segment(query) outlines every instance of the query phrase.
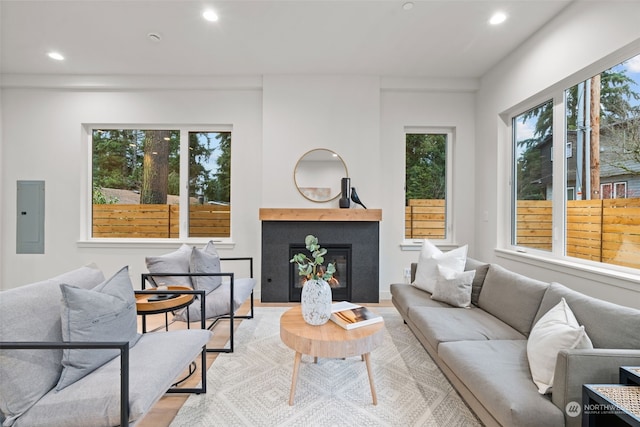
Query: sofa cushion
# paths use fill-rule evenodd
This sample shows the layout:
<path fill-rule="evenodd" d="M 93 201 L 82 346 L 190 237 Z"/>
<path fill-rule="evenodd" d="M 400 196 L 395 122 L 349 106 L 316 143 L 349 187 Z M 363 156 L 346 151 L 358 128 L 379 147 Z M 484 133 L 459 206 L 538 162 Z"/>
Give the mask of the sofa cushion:
<path fill-rule="evenodd" d="M 511 326 L 523 334 L 528 335 L 532 327 L 533 322 L 545 292 L 549 285 L 544 282 L 529 278 L 523 275 L 509 271 L 496 264 L 491 264 L 488 269 L 478 301 L 478 306 Z"/>
<path fill-rule="evenodd" d="M 130 421 L 133 426 L 157 402 L 193 360 L 195 355 L 206 345 L 212 335 L 211 331 L 198 329 L 148 333 L 142 336 L 138 342 L 130 351 L 129 385 Z M 71 385 L 58 392 L 47 394 L 30 410 L 25 413 L 16 423 L 15 427 L 45 427 L 53 425 L 62 425 L 69 427 L 115 426 L 120 424 L 120 358 L 117 357 Z"/>
<path fill-rule="evenodd" d="M 444 342 L 468 340 L 481 340 L 502 339 L 525 340 L 524 335 L 495 317 L 480 309 L 472 307 L 468 309 L 449 307 L 445 308 L 437 307 L 421 307 L 411 306 L 408 311 L 408 317 L 416 326 L 434 349 L 439 349 L 438 345 Z"/>
<path fill-rule="evenodd" d="M 50 342 L 62 340 L 60 310 L 61 298 L 60 283 L 66 283 L 85 288 L 93 288 L 104 280 L 104 275 L 94 264 L 76 269 L 47 280 L 6 290 L 0 293 L 0 341 L 39 341 Z M 62 350 L 3 350 L 0 354 L 0 378 L 3 385 L 0 389 L 0 411 L 6 415 L 5 424 L 9 425 L 57 384 L 62 368 Z M 10 388 L 3 384 L 11 384 Z"/>
<path fill-rule="evenodd" d="M 466 245 L 445 253 L 441 251 L 432 243 L 427 239 L 425 239 L 419 256 L 415 279 L 412 283 L 415 286 L 432 294 L 438 274 L 437 265 L 450 268 L 456 271 L 464 271 L 468 246 Z"/>
<path fill-rule="evenodd" d="M 489 264 L 481 262 L 472 258 L 467 257 L 465 265 L 465 271 L 474 270 L 476 271 L 472 284 L 471 303 L 476 306 L 478 305 L 478 299 L 486 276 L 489 266 Z"/>
<path fill-rule="evenodd" d="M 559 303 L 551 309 L 536 322 L 530 334 L 527 344 L 527 355 L 533 380 L 542 395 L 551 391 L 558 352 L 563 349 L 588 349 L 593 348 L 592 344 L 583 327 L 579 325 L 575 317 L 566 303 L 563 297 Z"/>
<path fill-rule="evenodd" d="M 209 242 L 203 250 L 193 249 L 190 256 L 189 269 L 190 273 L 221 273 L 220 258 L 213 242 Z M 199 290 L 204 290 L 207 295 L 220 286 L 222 282 L 222 276 L 192 276 L 192 281 L 194 289 Z"/>
<path fill-rule="evenodd" d="M 583 325 L 595 348 L 640 349 L 640 310 L 626 307 L 591 297 L 570 289 L 558 283 L 552 283 L 543 298 L 536 317 L 536 321 L 564 297 L 580 325 Z"/>
<path fill-rule="evenodd" d="M 184 274 L 189 273 L 189 263 L 192 249 L 189 245 L 183 244 L 178 250 L 161 256 L 150 256 L 145 258 L 147 268 L 150 273 L 177 273 Z M 190 277 L 186 276 L 160 276 L 152 278 L 158 286 L 180 286 L 192 288 L 192 282 Z"/>
<path fill-rule="evenodd" d="M 554 405 L 548 396 L 539 394 L 537 388 L 533 382 L 528 367 L 525 340 L 490 340 L 488 341 L 467 341 L 442 343 L 439 347 L 438 354 L 444 363 L 463 383 L 502 426 L 534 427 L 545 426 L 564 426 L 564 411 Z"/>
<path fill-rule="evenodd" d="M 128 267 L 124 267 L 110 278 L 92 289 L 84 289 L 61 283 L 62 299 L 61 315 L 62 325 L 62 337 L 64 341 L 77 342 L 101 341 L 106 342 L 128 341 L 131 348 L 141 336 L 137 332 L 136 301 L 129 275 Z M 73 349 L 64 349 L 62 361 L 63 370 L 55 389 L 59 391 L 91 372 L 108 361 L 119 355 L 119 351 L 115 349 L 101 350 Z"/>
<path fill-rule="evenodd" d="M 205 308 L 206 318 L 213 318 L 219 316 L 230 314 L 230 282 L 223 282 L 219 287 L 214 290 L 205 297 Z M 243 302 L 247 300 L 256 284 L 256 280 L 252 278 L 240 278 L 234 280 L 234 299 L 233 310 L 236 311 Z M 200 301 L 196 300 L 186 308 L 175 314 L 176 320 L 187 321 L 187 309 L 188 311 L 188 319 L 192 322 L 201 320 L 201 308 Z"/>
<path fill-rule="evenodd" d="M 438 275 L 431 298 L 435 300 L 444 302 L 455 307 L 469 307 L 471 303 L 472 282 L 475 275 L 475 270 L 459 272 L 446 267 L 438 266 Z"/>
<path fill-rule="evenodd" d="M 413 306 L 422 307 L 450 307 L 448 304 L 431 299 L 431 294 L 425 291 L 419 289 L 411 285 L 405 284 L 390 284 L 390 292 L 392 296 L 392 301 L 403 317 L 407 316 L 409 307 Z"/>

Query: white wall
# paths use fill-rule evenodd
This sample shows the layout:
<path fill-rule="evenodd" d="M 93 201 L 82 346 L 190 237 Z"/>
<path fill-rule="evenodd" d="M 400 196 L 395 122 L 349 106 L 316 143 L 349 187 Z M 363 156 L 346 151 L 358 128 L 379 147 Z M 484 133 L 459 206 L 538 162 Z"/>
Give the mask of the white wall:
<path fill-rule="evenodd" d="M 144 256 L 166 253 L 179 246 L 178 242 L 164 245 L 111 245 L 79 244 L 82 218 L 81 209 L 87 202 L 86 191 L 88 155 L 86 141 L 82 140 L 82 124 L 217 124 L 233 126 L 232 189 L 232 203 L 234 211 L 232 230 L 235 249 L 221 249 L 221 256 L 259 256 L 260 229 L 256 217 L 261 203 L 260 179 L 261 173 L 262 98 L 260 89 L 210 90 L 68 90 L 5 88 L 2 93 L 3 137 L 2 173 L 4 182 L 2 198 L 3 213 L 2 224 L 2 273 L 1 288 L 5 289 L 45 278 L 94 261 L 109 275 L 124 265 L 129 265 L 134 284 L 139 284 L 139 274 L 145 271 Z M 15 226 L 16 180 L 45 180 L 45 255 L 15 254 Z"/>
<path fill-rule="evenodd" d="M 453 164 L 453 229 L 455 230 L 452 245 L 469 245 L 469 255 L 474 257 L 476 252 L 473 227 L 474 217 L 474 185 L 472 180 L 474 167 L 474 107 L 475 94 L 469 90 L 462 92 L 452 90 L 448 92 L 428 91 L 409 91 L 389 88 L 382 92 L 381 129 L 383 166 L 380 172 L 383 177 L 382 188 L 385 196 L 382 202 L 384 226 L 381 231 L 381 246 L 383 250 L 381 266 L 383 280 L 381 289 L 386 292 L 392 282 L 403 283 L 403 269 L 409 267 L 412 262 L 417 262 L 419 253 L 415 250 L 402 251 L 400 247 L 404 233 L 404 218 L 405 152 L 405 127 L 445 127 L 454 129 Z"/>
<path fill-rule="evenodd" d="M 5 151 L 2 171 L 5 182 L 2 206 L 15 207 L 15 180 L 40 179 L 46 182 L 45 255 L 15 255 L 15 209 L 3 209 L 2 232 L 3 268 L 1 287 L 5 289 L 39 280 L 89 262 L 95 262 L 109 274 L 128 263 L 135 285 L 144 270 L 144 256 L 166 253 L 178 246 L 180 242 L 153 244 L 119 244 L 79 243 L 87 188 L 87 147 L 82 138 L 82 124 L 220 124 L 233 126 L 232 202 L 233 212 L 232 233 L 235 247 L 221 250 L 223 256 L 255 256 L 255 277 L 260 277 L 260 224 L 258 213 L 260 207 L 338 207 L 338 200 L 320 204 L 304 199 L 294 186 L 293 171 L 299 157 L 312 148 L 327 148 L 339 153 L 347 165 L 352 184 L 368 208 L 382 208 L 380 286 L 382 298 L 388 298 L 389 283 L 402 281 L 402 269 L 417 259 L 418 252 L 403 252 L 400 247 L 404 224 L 404 126 L 448 126 L 456 129 L 454 176 L 454 212 L 458 243 L 472 243 L 473 201 L 467 177 L 473 169 L 473 86 L 464 81 L 462 93 L 457 82 L 385 81 L 383 89 L 379 77 L 363 76 L 266 76 L 257 85 L 252 81 L 245 90 L 236 82 L 226 82 L 228 89 L 195 90 L 193 82 L 173 82 L 174 90 L 153 89 L 154 83 L 135 80 L 127 86 L 119 79 L 104 78 L 107 85 L 116 89 L 96 90 L 97 83 L 86 89 L 87 79 L 79 79 L 77 83 L 64 79 L 29 85 L 28 77 L 18 76 L 2 89 L 3 110 Z"/>
<path fill-rule="evenodd" d="M 640 14 L 640 2 L 575 2 L 535 36 L 482 78 L 476 101 L 476 166 L 475 171 L 477 215 L 474 222 L 476 251 L 488 261 L 498 262 L 510 268 L 546 281 L 557 281 L 580 291 L 618 303 L 640 308 L 640 280 L 637 275 L 626 278 L 614 277 L 566 264 L 552 264 L 521 255 L 494 251 L 509 239 L 507 230 L 510 219 L 508 208 L 510 190 L 508 185 L 510 173 L 509 142 L 505 123 L 499 116 L 506 111 L 529 102 L 522 111 L 549 97 L 552 92 L 564 89 L 640 52 L 640 28 L 637 24 L 637 18 Z M 485 212 L 489 221 L 484 221 Z"/>
<path fill-rule="evenodd" d="M 367 207 L 380 207 L 381 196 L 380 191 L 380 91 L 378 78 L 366 76 L 265 76 L 263 82 L 263 208 L 338 208 L 338 200 L 320 204 L 307 200 L 300 195 L 294 184 L 293 175 L 294 168 L 299 158 L 308 151 L 315 148 L 327 148 L 339 154 L 346 164 L 351 182 Z"/>
<path fill-rule="evenodd" d="M 388 283 L 402 281 L 402 269 L 417 259 L 418 252 L 400 250 L 403 233 L 404 126 L 447 126 L 455 128 L 454 179 L 455 244 L 470 244 L 470 256 L 498 263 L 540 279 L 559 281 L 587 293 L 627 305 L 640 305 L 638 280 L 611 277 L 498 251 L 507 217 L 504 207 L 508 193 L 509 164 L 505 124 L 499 115 L 541 92 L 577 82 L 575 74 L 589 66 L 594 74 L 604 68 L 601 59 L 613 60 L 640 51 L 640 28 L 635 21 L 640 14 L 639 2 L 616 2 L 615 7 L 593 2 L 577 2 L 483 78 L 480 83 L 461 81 L 378 78 L 371 76 L 266 76 L 257 84 L 237 84 L 211 89 L 200 81 L 182 81 L 165 90 L 158 90 L 157 79 L 136 79 L 131 87 L 97 90 L 99 82 L 87 89 L 83 86 L 96 77 L 79 79 L 80 87 L 69 82 L 70 76 L 56 79 L 58 86 L 29 85 L 30 76 L 4 77 L 1 98 L 2 129 L 1 174 L 1 289 L 14 287 L 94 261 L 109 273 L 129 263 L 134 281 L 144 269 L 144 255 L 167 253 L 177 242 L 170 245 L 79 245 L 84 170 L 87 164 L 81 138 L 81 123 L 233 124 L 233 235 L 236 247 L 222 250 L 223 255 L 247 255 L 256 257 L 256 277 L 260 277 L 260 207 L 337 207 L 337 201 L 321 205 L 304 199 L 294 187 L 293 170 L 299 157 L 309 149 L 323 147 L 339 152 L 347 164 L 352 183 L 368 207 L 382 209 L 380 280 L 381 297 L 388 297 Z M 47 181 L 45 255 L 15 255 L 15 180 L 41 179 Z M 119 79 L 102 77 L 109 85 Z M 632 53 L 627 44 L 636 43 Z"/>

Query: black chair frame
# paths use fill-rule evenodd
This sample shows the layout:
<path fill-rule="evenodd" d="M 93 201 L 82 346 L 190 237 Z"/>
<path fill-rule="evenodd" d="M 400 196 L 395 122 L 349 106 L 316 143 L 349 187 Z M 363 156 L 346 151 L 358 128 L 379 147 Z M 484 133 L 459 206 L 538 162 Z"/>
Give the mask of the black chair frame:
<path fill-rule="evenodd" d="M 234 273 L 230 272 L 222 272 L 220 273 L 143 273 L 141 276 L 141 288 L 146 291 L 146 282 L 150 283 L 156 288 L 158 285 L 153 277 L 198 277 L 202 276 L 209 277 L 213 277 L 217 276 L 224 277 L 229 277 L 230 283 L 230 312 L 229 314 L 212 317 L 212 321 L 207 327 L 205 324 L 206 315 L 205 310 L 206 295 L 200 290 L 195 292 L 202 292 L 201 300 L 201 327 L 210 330 L 221 320 L 229 320 L 229 347 L 213 348 L 206 348 L 206 352 L 227 353 L 232 353 L 234 350 L 234 319 L 252 319 L 254 316 L 254 293 L 252 289 L 250 296 L 250 310 L 248 315 L 236 315 L 233 309 L 234 305 Z M 220 261 L 248 261 L 250 278 L 253 278 L 253 257 L 233 257 L 231 258 L 220 258 Z M 188 291 L 169 291 L 162 290 L 154 293 L 193 293 Z"/>

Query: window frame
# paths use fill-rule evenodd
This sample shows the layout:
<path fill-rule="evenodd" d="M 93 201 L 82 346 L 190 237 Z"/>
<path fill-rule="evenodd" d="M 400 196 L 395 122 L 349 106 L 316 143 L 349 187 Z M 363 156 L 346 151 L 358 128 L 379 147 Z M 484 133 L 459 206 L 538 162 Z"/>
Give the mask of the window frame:
<path fill-rule="evenodd" d="M 404 192 L 402 201 L 406 201 L 406 160 L 406 138 L 407 134 L 445 134 L 447 142 L 445 154 L 446 156 L 446 178 L 445 213 L 445 239 L 428 239 L 438 246 L 445 247 L 451 245 L 455 245 L 455 230 L 453 224 L 453 157 L 455 141 L 455 127 L 419 126 L 405 126 L 403 130 L 403 176 L 404 174 L 403 186 Z M 403 205 L 402 217 L 403 219 L 401 247 L 404 249 L 414 249 L 417 247 L 421 247 L 424 239 L 406 238 L 405 232 L 406 228 L 405 213 L 405 206 Z"/>
<path fill-rule="evenodd" d="M 635 56 L 640 55 L 640 44 L 632 49 L 623 49 L 600 60 L 567 78 L 562 80 L 500 114 L 502 124 L 500 132 L 504 137 L 506 155 L 502 164 L 502 171 L 507 177 L 502 188 L 507 197 L 499 198 L 500 211 L 506 220 L 497 226 L 499 231 L 497 253 L 501 257 L 521 261 L 525 259 L 531 264 L 546 268 L 551 265 L 560 272 L 569 267 L 573 270 L 572 274 L 589 279 L 603 276 L 615 280 L 621 280 L 618 284 L 623 287 L 633 289 L 627 285 L 627 280 L 638 284 L 638 269 L 568 256 L 566 254 L 566 193 L 568 189 L 566 183 L 566 144 L 568 139 L 566 135 L 566 90 Z M 553 145 L 552 155 L 565 161 L 552 163 L 553 170 L 552 219 L 552 251 L 543 251 L 512 244 L 512 212 L 514 189 L 513 173 L 514 169 L 513 138 L 513 119 L 524 112 L 542 103 L 545 99 L 553 101 L 553 128 L 559 130 L 554 132 L 552 141 Z"/>
<path fill-rule="evenodd" d="M 189 132 L 196 132 L 227 132 L 231 133 L 233 139 L 233 125 L 204 124 L 200 125 L 132 123 L 83 123 L 81 127 L 81 138 L 85 161 L 82 166 L 84 178 L 81 182 L 81 212 L 79 247 L 87 247 L 120 246 L 129 248 L 133 246 L 144 247 L 158 247 L 175 248 L 176 244 L 181 243 L 199 244 L 213 240 L 219 248 L 233 248 L 235 244 L 233 237 L 233 209 L 231 213 L 230 237 L 189 237 L 189 222 Z M 138 129 L 161 130 L 178 130 L 180 135 L 180 146 L 179 150 L 180 160 L 180 197 L 179 210 L 180 214 L 179 237 L 175 238 L 135 238 L 131 237 L 113 238 L 92 237 L 92 205 L 93 159 L 92 134 L 95 129 L 119 129 L 134 130 Z M 231 185 L 230 202 L 233 206 L 233 185 Z M 233 183 L 233 171 L 231 171 L 231 180 Z M 233 153 L 233 143 L 231 149 Z"/>

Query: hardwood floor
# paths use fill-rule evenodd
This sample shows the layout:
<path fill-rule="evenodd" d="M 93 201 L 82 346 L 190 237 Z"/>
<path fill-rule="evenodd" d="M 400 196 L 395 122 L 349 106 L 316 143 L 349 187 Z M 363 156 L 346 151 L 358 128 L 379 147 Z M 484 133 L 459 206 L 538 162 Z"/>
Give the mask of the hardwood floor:
<path fill-rule="evenodd" d="M 189 396 L 189 394 L 165 394 L 138 425 L 140 427 L 165 427 L 169 426 L 180 409 Z M 221 321 L 213 328 L 214 334 L 209 344 L 210 347 L 220 347 L 225 345 L 229 337 L 229 326 L 228 321 Z M 147 316 L 147 327 L 149 331 L 164 324 L 164 315 Z M 256 311 L 263 307 L 284 307 L 297 305 L 297 303 L 262 303 L 255 300 L 254 305 Z M 199 370 L 189 378 L 182 384 L 186 386 L 196 386 L 200 378 Z M 391 300 L 385 300 L 377 304 L 367 303 L 366 305 L 372 307 L 387 307 L 392 306 Z M 206 364 L 208 369 L 217 357 L 219 353 L 207 353 Z M 243 315 L 248 313 L 250 308 L 250 304 L 248 300 L 237 312 L 238 315 Z M 170 329 L 186 328 L 185 322 L 175 322 L 170 325 Z M 244 320 L 235 320 L 236 328 Z"/>

